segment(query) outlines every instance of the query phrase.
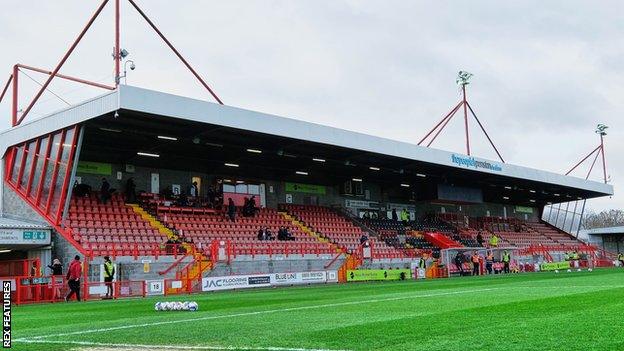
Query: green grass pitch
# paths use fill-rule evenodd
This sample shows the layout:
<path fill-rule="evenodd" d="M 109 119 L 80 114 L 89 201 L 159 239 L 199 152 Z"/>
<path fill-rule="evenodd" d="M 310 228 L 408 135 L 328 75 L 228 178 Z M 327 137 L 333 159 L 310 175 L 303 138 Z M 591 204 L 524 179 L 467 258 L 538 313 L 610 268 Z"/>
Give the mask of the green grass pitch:
<path fill-rule="evenodd" d="M 477 350 L 624 350 L 624 269 L 605 269 L 592 272 L 535 273 L 518 275 L 456 278 L 426 281 L 363 283 L 239 291 L 140 299 L 22 306 L 13 308 L 13 348 L 17 350 L 251 350 L 281 351 L 292 350 Z M 153 308 L 155 301 L 196 300 L 201 308 L 198 312 L 156 312 Z"/>

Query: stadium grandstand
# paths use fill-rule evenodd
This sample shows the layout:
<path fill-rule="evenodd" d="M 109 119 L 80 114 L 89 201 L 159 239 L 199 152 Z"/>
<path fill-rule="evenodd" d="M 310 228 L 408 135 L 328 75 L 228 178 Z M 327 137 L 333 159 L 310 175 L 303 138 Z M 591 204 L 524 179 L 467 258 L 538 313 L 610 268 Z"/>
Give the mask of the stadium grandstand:
<path fill-rule="evenodd" d="M 544 206 L 565 199 L 585 199 L 613 194 L 610 185 L 440 150 L 130 86 L 120 85 L 117 89 L 80 104 L 12 128 L 2 133 L 3 166 L 2 213 L 19 227 L 24 222 L 47 228 L 52 240 L 35 247 L 5 242 L 12 259 L 34 259 L 46 263 L 56 257 L 68 263 L 75 254 L 85 256 L 90 265 L 87 280 L 100 283 L 102 256 L 112 256 L 118 266 L 118 281 L 164 280 L 170 293 L 186 289 L 201 290 L 201 277 L 288 272 L 336 271 L 335 279 L 344 281 L 347 268 L 409 268 L 422 257 L 435 260 L 447 248 L 487 248 L 493 235 L 500 239 L 496 247 L 516 250 L 518 258 L 525 249 L 550 255 L 576 250 L 594 253 L 595 249 L 541 219 Z M 175 280 L 196 279 L 198 284 L 175 284 Z"/>
<path fill-rule="evenodd" d="M 573 230 L 544 221 L 544 207 L 614 194 L 610 184 L 520 166 L 476 157 L 467 152 L 460 154 L 225 105 L 133 1 L 129 1 L 218 102 L 214 103 L 122 84 L 120 67 L 126 56 L 119 46 L 119 25 L 114 52 L 116 75 L 114 87 L 59 74 L 60 68 L 108 1 L 104 1 L 76 42 L 52 72 L 17 64 L 1 95 L 13 87 L 12 128 L 0 133 L 0 153 L 2 157 L 0 199 L 2 253 L 0 259 L 3 275 L 15 281 L 17 303 L 61 301 L 66 291 L 65 277 L 53 276 L 47 265 L 57 258 L 65 271 L 75 255 L 84 258 L 81 283 L 87 298 L 100 298 L 106 293 L 104 256 L 115 262 L 114 297 L 178 294 L 222 289 L 223 277 L 246 277 L 245 287 L 358 280 L 359 271 L 397 271 L 399 279 L 447 277 L 462 274 L 463 265 L 452 265 L 453 259 L 468 252 L 491 253 L 500 264 L 511 251 L 513 269 L 533 271 L 543 262 L 560 261 L 574 251 L 592 265 L 611 258 L 605 250 L 578 239 Z M 37 119 L 24 119 L 52 79 L 64 79 L 101 88 L 107 92 Z M 25 110 L 17 105 L 18 77 L 25 69 L 45 73 L 50 77 Z M 474 113 L 464 96 L 469 73 L 460 71 L 464 98 L 441 123 L 463 107 Z"/>

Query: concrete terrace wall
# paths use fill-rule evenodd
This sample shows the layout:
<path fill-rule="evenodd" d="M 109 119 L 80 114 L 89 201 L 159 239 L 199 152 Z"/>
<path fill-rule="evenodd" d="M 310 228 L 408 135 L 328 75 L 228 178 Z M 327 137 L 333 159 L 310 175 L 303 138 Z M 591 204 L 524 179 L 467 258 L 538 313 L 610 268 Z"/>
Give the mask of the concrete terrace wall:
<path fill-rule="evenodd" d="M 257 258 L 253 260 L 245 260 L 244 256 L 239 259 L 232 261 L 230 265 L 223 263 L 218 263 L 213 270 L 204 275 L 207 276 L 218 276 L 271 273 L 292 272 L 320 271 L 325 270 L 337 270 L 344 263 L 344 258 L 338 258 L 329 268 L 324 267 L 330 263 L 331 259 L 304 258 L 295 258 L 279 260 Z"/>
<path fill-rule="evenodd" d="M 2 180 L 3 193 L 2 200 L 3 216 L 22 220 L 35 223 L 48 225 L 47 221 L 41 216 L 26 202 L 9 186 Z"/>

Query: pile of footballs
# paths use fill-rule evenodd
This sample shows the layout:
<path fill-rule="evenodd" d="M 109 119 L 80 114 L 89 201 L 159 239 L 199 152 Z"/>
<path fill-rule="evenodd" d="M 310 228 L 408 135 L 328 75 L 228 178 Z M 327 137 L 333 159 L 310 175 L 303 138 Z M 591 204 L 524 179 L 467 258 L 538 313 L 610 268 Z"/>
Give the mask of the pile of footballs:
<path fill-rule="evenodd" d="M 191 301 L 186 301 L 182 302 L 176 301 L 178 302 L 156 302 L 154 307 L 155 311 L 197 311 L 199 307 L 197 302 Z"/>

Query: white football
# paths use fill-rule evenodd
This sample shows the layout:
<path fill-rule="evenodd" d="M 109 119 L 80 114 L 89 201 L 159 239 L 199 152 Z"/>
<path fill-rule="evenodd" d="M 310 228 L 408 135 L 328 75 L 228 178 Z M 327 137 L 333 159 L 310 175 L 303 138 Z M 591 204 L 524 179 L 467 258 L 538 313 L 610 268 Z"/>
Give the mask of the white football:
<path fill-rule="evenodd" d="M 559 272 L 559 270 L 555 270 L 554 272 L 558 274 Z"/>
<path fill-rule="evenodd" d="M 571 272 L 571 269 L 568 269 L 567 271 L 568 273 Z"/>
<path fill-rule="evenodd" d="M 162 309 L 162 303 L 160 302 L 156 302 L 154 307 L 155 311 L 161 311 Z"/>
<path fill-rule="evenodd" d="M 588 268 L 588 272 L 592 272 L 594 270 L 592 268 Z"/>
<path fill-rule="evenodd" d="M 192 301 L 188 303 L 188 309 L 189 311 L 193 311 L 193 312 L 198 310 L 198 304 L 196 302 Z"/>
<path fill-rule="evenodd" d="M 581 272 L 582 271 L 579 267 L 577 270 L 577 272 Z"/>

